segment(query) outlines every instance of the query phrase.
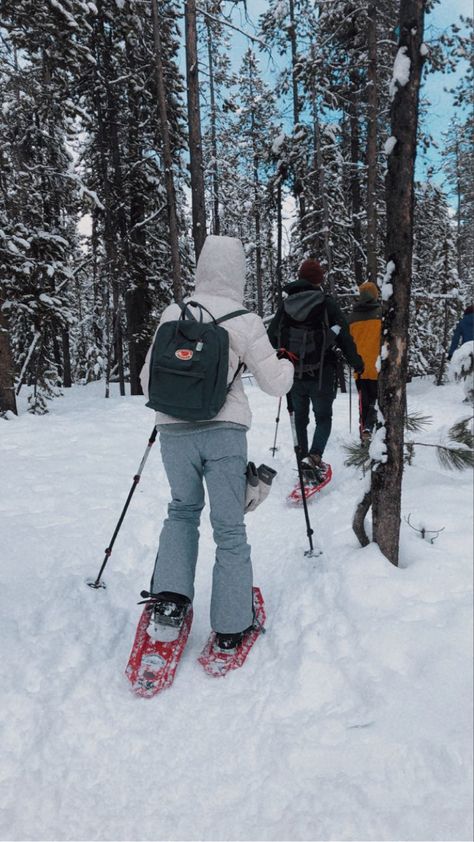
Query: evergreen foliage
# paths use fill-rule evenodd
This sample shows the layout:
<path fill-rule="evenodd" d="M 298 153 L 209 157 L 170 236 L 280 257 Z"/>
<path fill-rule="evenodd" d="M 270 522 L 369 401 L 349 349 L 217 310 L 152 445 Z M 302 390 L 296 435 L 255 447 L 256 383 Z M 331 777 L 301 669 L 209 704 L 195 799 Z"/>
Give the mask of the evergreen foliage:
<path fill-rule="evenodd" d="M 8 363 L 0 381 L 0 412 L 14 410 L 14 393 L 29 387 L 31 412 L 46 412 L 49 400 L 71 384 L 98 379 L 119 380 L 122 392 L 139 393 L 138 375 L 159 314 L 173 296 L 169 204 L 157 92 L 156 59 L 151 4 L 137 0 L 59 0 L 39 4 L 29 0 L 0 0 L 2 20 L 0 46 L 0 354 Z M 390 148 L 387 130 L 399 3 L 394 0 L 318 3 L 302 0 L 269 0 L 238 69 L 231 60 L 237 5 L 229 0 L 202 0 L 197 9 L 203 159 L 209 231 L 242 237 L 249 258 L 245 304 L 268 316 L 281 299 L 283 285 L 294 278 L 301 257 L 316 255 L 325 266 L 328 285 L 348 311 L 358 284 L 376 272 L 379 284 L 384 273 L 385 171 Z M 474 259 L 471 233 L 474 219 L 472 86 L 468 72 L 453 91 L 460 110 L 447 135 L 442 157 L 446 190 L 430 181 L 417 185 L 410 337 L 410 373 L 444 381 L 448 346 L 456 320 L 473 295 Z M 183 5 L 175 0 L 157 0 L 162 47 L 183 290 L 190 289 L 192 271 L 186 93 L 181 64 Z M 428 69 L 452 71 L 469 55 L 466 20 L 429 45 Z M 419 143 L 431 143 L 425 130 Z"/>

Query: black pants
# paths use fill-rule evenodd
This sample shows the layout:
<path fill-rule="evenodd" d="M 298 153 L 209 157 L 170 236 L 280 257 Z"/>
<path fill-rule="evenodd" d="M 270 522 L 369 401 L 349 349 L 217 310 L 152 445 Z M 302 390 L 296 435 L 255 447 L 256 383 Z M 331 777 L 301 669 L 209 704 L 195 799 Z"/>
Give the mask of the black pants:
<path fill-rule="evenodd" d="M 322 456 L 331 432 L 332 422 L 332 407 L 336 392 L 336 373 L 333 369 L 326 371 L 321 390 L 318 378 L 302 380 L 295 379 L 291 392 L 295 418 L 295 424 L 298 443 L 303 458 L 311 452 Z M 308 446 L 308 431 L 310 406 L 312 406 L 315 422 L 315 429 L 310 448 Z"/>
<path fill-rule="evenodd" d="M 378 384 L 377 380 L 373 380 L 357 378 L 356 383 L 359 395 L 359 408 L 360 432 L 367 431 L 371 432 L 376 422 L 376 413 L 375 404 L 377 400 L 378 390 Z"/>

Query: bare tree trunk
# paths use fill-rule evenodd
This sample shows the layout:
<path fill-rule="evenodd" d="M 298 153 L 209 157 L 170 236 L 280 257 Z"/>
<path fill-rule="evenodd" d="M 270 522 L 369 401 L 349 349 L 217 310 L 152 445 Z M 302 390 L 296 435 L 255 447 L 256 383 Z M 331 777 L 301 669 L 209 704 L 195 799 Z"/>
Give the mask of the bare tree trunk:
<path fill-rule="evenodd" d="M 282 226 L 282 185 L 283 175 L 280 175 L 277 188 L 277 245 L 276 268 L 277 296 L 277 306 L 279 306 L 282 301 Z"/>
<path fill-rule="evenodd" d="M 448 236 L 446 233 L 443 245 L 443 262 L 442 285 L 441 291 L 443 296 L 443 328 L 442 349 L 435 381 L 437 386 L 442 385 L 446 368 L 449 339 L 449 306 L 447 294 L 448 292 L 449 262 L 449 247 Z"/>
<path fill-rule="evenodd" d="M 367 275 L 369 280 L 376 283 L 377 277 L 377 209 L 376 194 L 377 172 L 377 112 L 378 108 L 377 85 L 377 12 L 375 2 L 370 2 L 368 9 L 368 126 L 367 149 Z"/>
<path fill-rule="evenodd" d="M 113 303 L 111 344 L 107 346 L 108 361 L 106 370 L 110 373 L 110 355 L 113 351 L 115 356 L 114 367 L 118 369 L 121 395 L 125 395 L 122 325 L 121 320 L 121 272 L 123 262 L 117 248 L 118 237 L 117 233 L 122 211 L 116 212 L 116 205 L 121 191 L 120 160 L 118 149 L 116 108 L 110 87 L 106 85 L 106 111 L 104 115 L 99 84 L 99 78 L 96 78 L 95 103 L 98 126 L 97 136 L 102 184 L 105 199 L 104 222 L 104 245 L 107 262 L 106 266 L 107 280 L 111 282 Z M 93 37 L 97 56 L 103 58 L 105 78 L 110 78 L 110 45 L 107 40 L 107 26 L 101 0 L 98 0 L 98 28 Z M 107 374 L 106 381 L 106 397 L 109 397 L 109 378 Z M 112 178 L 109 174 L 109 156 L 112 160 Z M 113 184 L 118 187 L 119 195 L 114 195 Z M 122 231 L 122 240 L 126 239 L 126 233 Z M 101 42 L 97 43 L 98 34 Z"/>
<path fill-rule="evenodd" d="M 127 318 L 130 382 L 130 395 L 141 395 L 142 391 L 139 376 L 144 363 L 149 342 L 147 333 L 148 321 L 151 309 L 151 299 L 148 288 L 148 280 L 145 262 L 146 245 L 144 196 L 137 172 L 135 168 L 128 175 L 129 187 L 128 192 L 129 214 L 129 244 L 127 250 L 128 275 L 129 283 L 125 293 L 125 305 Z M 137 161 L 141 158 L 140 119 L 140 105 L 141 95 L 137 92 L 135 84 L 135 73 L 136 63 L 134 50 L 128 39 L 125 46 L 130 76 L 128 87 L 129 119 L 128 126 L 128 143 L 130 160 Z"/>
<path fill-rule="evenodd" d="M 354 270 L 355 280 L 358 286 L 364 281 L 364 269 L 361 250 L 362 233 L 361 224 L 361 188 L 359 174 L 360 150 L 359 115 L 357 95 L 360 84 L 360 79 L 357 69 L 352 68 L 350 72 L 351 86 L 349 94 L 350 103 L 349 110 L 350 134 L 351 168 L 351 176 L 350 180 L 352 205 L 352 219 L 354 242 L 353 248 Z"/>
<path fill-rule="evenodd" d="M 66 327 L 61 330 L 63 358 L 63 387 L 68 388 L 72 387 L 71 366 L 69 336 L 69 331 Z"/>
<path fill-rule="evenodd" d="M 202 149 L 202 139 L 200 113 L 196 12 L 196 5 L 195 0 L 185 0 L 185 32 L 186 54 L 187 95 L 190 160 L 192 207 L 193 235 L 196 261 L 198 258 L 206 237 L 206 217 Z"/>
<path fill-rule="evenodd" d="M 399 86 L 398 82 L 391 109 L 391 133 L 397 141 L 389 157 L 386 181 L 387 209 L 387 232 L 386 253 L 388 265 L 394 264 L 390 279 L 394 291 L 387 301 L 383 327 L 383 347 L 378 400 L 385 430 L 386 459 L 373 473 L 372 490 L 373 496 L 374 538 L 383 553 L 394 565 L 398 565 L 404 438 L 404 421 L 406 413 L 406 394 L 409 312 L 411 284 L 413 236 L 414 172 L 418 118 L 419 89 L 423 58 L 420 52 L 423 36 L 425 0 L 400 0 L 400 33 L 398 59 L 406 58 L 410 60 L 408 83 Z"/>
<path fill-rule="evenodd" d="M 313 108 L 313 117 L 315 141 L 316 153 L 316 167 L 318 174 L 318 189 L 322 204 L 322 214 L 324 250 L 327 266 L 327 277 L 329 280 L 329 288 L 332 295 L 335 295 L 335 286 L 332 268 L 333 264 L 332 257 L 332 251 L 329 233 L 329 214 L 325 180 L 324 166 L 323 162 L 321 144 L 321 136 L 319 120 L 319 116 L 317 112 L 316 104 L 314 101 Z"/>
<path fill-rule="evenodd" d="M 212 233 L 215 235 L 220 235 L 220 207 L 219 184 L 219 174 L 217 144 L 216 115 L 216 108 L 214 78 L 214 62 L 213 51 L 212 30 L 210 21 L 206 19 L 207 33 L 208 59 L 209 69 L 210 113 L 211 150 L 212 154 Z"/>
<path fill-rule="evenodd" d="M 256 276 L 257 298 L 257 312 L 263 318 L 263 288 L 262 265 L 261 223 L 260 202 L 260 187 L 258 173 L 258 159 L 255 159 L 254 168 L 254 193 L 255 211 L 254 209 L 255 225 L 256 253 Z"/>
<path fill-rule="evenodd" d="M 461 237 L 462 202 L 461 176 L 460 157 L 458 130 L 456 128 L 456 145 L 455 149 L 456 163 L 456 194 L 457 198 L 456 211 L 456 245 L 457 267 L 458 276 L 461 277 L 462 271 L 462 260 Z"/>
<path fill-rule="evenodd" d="M 15 379 L 14 366 L 9 337 L 9 333 L 7 321 L 5 314 L 2 309 L 4 300 L 2 292 L 0 290 L 0 415 L 9 411 L 18 414 L 17 410 L 15 392 Z"/>
<path fill-rule="evenodd" d="M 294 127 L 299 123 L 300 109 L 300 102 L 298 90 L 297 67 L 297 39 L 296 22 L 294 0 L 289 0 L 290 25 L 287 29 L 287 33 L 290 41 L 291 57 L 292 90 L 293 104 L 293 117 Z M 303 180 L 304 174 L 297 169 L 294 180 L 294 195 L 296 203 L 299 209 L 299 214 L 301 234 L 301 240 L 303 240 L 306 224 L 306 209 L 303 188 Z"/>
<path fill-rule="evenodd" d="M 153 30 L 155 54 L 155 76 L 164 165 L 169 227 L 173 294 L 176 301 L 180 301 L 182 297 L 181 270 L 175 188 L 173 174 L 173 161 L 167 107 L 166 89 L 164 75 L 162 46 L 158 15 L 157 0 L 151 0 L 152 6 Z"/>

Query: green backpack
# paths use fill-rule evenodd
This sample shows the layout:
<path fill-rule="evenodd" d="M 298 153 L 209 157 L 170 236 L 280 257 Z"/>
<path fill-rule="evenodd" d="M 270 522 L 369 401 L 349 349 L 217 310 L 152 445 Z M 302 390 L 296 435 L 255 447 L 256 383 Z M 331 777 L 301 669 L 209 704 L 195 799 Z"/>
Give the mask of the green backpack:
<path fill-rule="evenodd" d="M 188 421 L 202 421 L 209 420 L 216 416 L 224 404 L 230 388 L 244 364 L 240 364 L 231 383 L 227 385 L 229 362 L 229 333 L 219 324 L 236 316 L 249 313 L 242 308 L 216 320 L 205 307 L 196 302 L 191 301 L 182 306 L 179 319 L 163 323 L 158 329 L 153 346 L 150 364 L 149 389 L 149 399 L 146 406 L 176 418 Z M 190 307 L 199 308 L 199 320 L 191 313 Z M 211 316 L 211 322 L 203 322 L 203 310 Z"/>

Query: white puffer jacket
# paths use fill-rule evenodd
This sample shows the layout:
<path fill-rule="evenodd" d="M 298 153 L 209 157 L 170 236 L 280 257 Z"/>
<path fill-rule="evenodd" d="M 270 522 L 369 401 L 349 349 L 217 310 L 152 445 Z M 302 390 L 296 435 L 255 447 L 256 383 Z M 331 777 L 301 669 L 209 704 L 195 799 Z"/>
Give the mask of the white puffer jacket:
<path fill-rule="evenodd" d="M 196 267 L 195 292 L 188 300 L 196 301 L 206 307 L 216 319 L 242 307 L 245 282 L 245 255 L 241 241 L 237 238 L 214 236 L 207 236 Z M 229 367 L 228 384 L 232 381 L 240 361 L 244 363 L 255 378 L 261 389 L 271 396 L 283 396 L 290 390 L 293 380 L 293 366 L 287 359 L 278 360 L 274 349 L 269 342 L 263 322 L 257 314 L 249 313 L 234 318 L 221 324 L 229 332 Z M 228 421 L 251 427 L 251 410 L 239 375 L 230 388 L 225 404 L 213 421 Z M 144 394 L 148 399 L 149 370 L 152 346 L 149 350 L 140 377 Z M 179 318 L 180 308 L 175 304 L 171 304 L 164 310 L 159 324 Z M 155 424 L 183 423 L 179 419 L 157 412 Z M 204 312 L 205 321 L 210 321 L 210 317 Z"/>

